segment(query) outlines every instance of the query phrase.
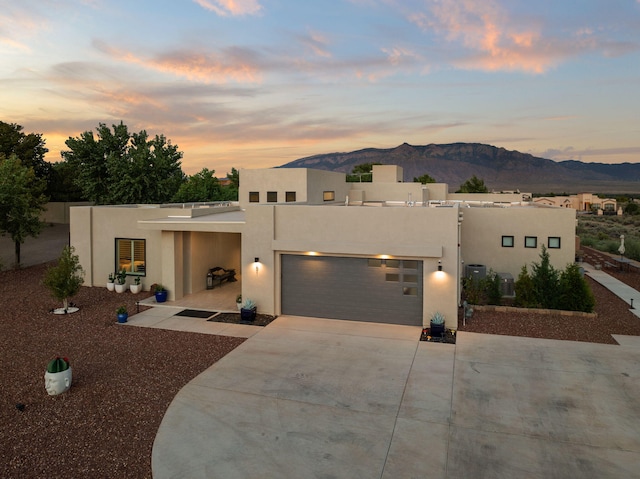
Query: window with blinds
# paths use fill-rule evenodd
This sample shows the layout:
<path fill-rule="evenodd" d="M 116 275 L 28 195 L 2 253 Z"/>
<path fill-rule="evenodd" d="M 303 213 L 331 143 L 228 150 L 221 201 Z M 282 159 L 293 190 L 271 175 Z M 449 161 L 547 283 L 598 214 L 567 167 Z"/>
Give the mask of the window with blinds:
<path fill-rule="evenodd" d="M 146 245 L 144 239 L 134 239 L 116 238 L 116 271 L 120 271 L 124 269 L 129 275 L 139 275 L 144 276 L 146 273 Z"/>

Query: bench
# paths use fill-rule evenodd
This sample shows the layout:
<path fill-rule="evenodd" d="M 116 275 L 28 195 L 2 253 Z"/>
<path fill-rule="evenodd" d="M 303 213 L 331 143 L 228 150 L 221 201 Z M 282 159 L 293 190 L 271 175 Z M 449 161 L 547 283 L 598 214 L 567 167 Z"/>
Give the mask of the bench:
<path fill-rule="evenodd" d="M 221 286 L 223 282 L 236 282 L 235 273 L 236 275 L 235 269 L 227 269 L 220 267 L 214 267 L 209 270 L 209 273 L 212 277 L 212 289 L 216 284 Z"/>

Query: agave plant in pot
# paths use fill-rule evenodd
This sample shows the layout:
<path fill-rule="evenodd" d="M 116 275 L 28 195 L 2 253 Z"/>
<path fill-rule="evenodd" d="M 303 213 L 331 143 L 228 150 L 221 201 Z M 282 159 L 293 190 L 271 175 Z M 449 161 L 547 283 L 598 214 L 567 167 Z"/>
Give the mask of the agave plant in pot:
<path fill-rule="evenodd" d="M 432 316 L 430 320 L 430 333 L 432 337 L 443 337 L 445 330 L 445 320 L 444 316 L 439 312 L 435 312 Z"/>
<path fill-rule="evenodd" d="M 255 302 L 250 299 L 247 299 L 244 304 L 240 311 L 241 313 L 241 321 L 254 322 L 256 318 L 257 310 L 257 306 Z"/>

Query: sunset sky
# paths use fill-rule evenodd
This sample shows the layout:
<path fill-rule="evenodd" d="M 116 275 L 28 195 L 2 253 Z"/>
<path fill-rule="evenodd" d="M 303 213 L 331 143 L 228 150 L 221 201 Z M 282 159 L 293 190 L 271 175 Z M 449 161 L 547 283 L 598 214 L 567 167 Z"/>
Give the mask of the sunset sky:
<path fill-rule="evenodd" d="M 588 162 L 640 162 L 640 0 L 321 0 L 0 0 L 0 120 L 23 125 L 25 133 L 42 133 L 50 150 L 47 161 L 59 161 L 65 140 L 104 123 L 110 125 L 123 121 L 131 130 L 165 135 L 184 152 L 183 170 L 190 175 L 206 167 L 223 176 L 232 168 L 272 167 L 313 154 L 350 151 L 368 147 L 390 148 L 406 142 L 413 145 L 459 142 L 480 142 L 557 160 L 576 159 Z"/>

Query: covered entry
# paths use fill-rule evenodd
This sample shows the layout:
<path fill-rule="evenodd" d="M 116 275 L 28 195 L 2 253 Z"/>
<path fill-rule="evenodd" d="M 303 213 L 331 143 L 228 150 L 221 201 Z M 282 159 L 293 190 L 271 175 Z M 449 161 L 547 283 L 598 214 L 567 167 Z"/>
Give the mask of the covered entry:
<path fill-rule="evenodd" d="M 293 315 L 422 326 L 423 296 L 423 261 L 411 260 L 321 256 L 310 256 L 283 254 L 281 257 L 282 313 Z"/>

